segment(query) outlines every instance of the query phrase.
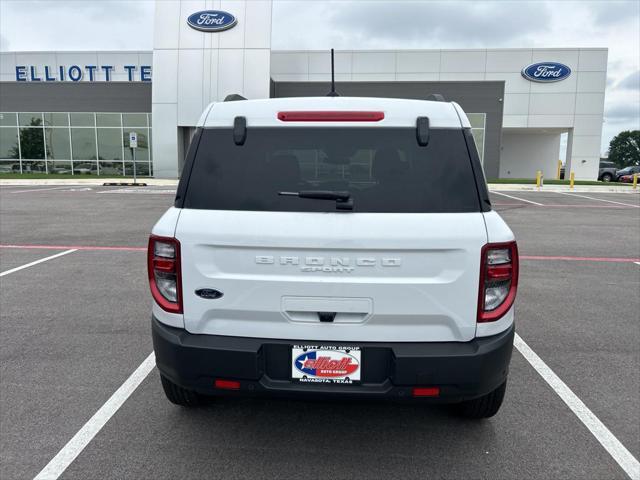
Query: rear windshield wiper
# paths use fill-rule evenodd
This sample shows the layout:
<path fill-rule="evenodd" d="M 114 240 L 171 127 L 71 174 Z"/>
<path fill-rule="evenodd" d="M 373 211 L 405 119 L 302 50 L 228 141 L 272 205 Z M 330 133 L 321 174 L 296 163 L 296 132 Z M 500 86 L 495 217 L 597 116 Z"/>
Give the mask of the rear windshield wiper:
<path fill-rule="evenodd" d="M 306 191 L 292 192 L 282 191 L 277 193 L 278 195 L 285 196 L 295 196 L 301 198 L 328 200 L 336 200 L 336 209 L 341 210 L 353 210 L 353 201 L 350 192 L 346 191 L 318 190 L 304 190 Z"/>

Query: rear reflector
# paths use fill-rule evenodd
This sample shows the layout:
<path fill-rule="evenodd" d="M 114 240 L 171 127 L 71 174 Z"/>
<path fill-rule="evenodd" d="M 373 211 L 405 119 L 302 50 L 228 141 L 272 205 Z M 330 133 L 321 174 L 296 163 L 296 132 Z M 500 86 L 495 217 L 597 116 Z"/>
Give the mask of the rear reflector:
<path fill-rule="evenodd" d="M 413 397 L 438 397 L 440 392 L 439 387 L 414 387 L 412 393 Z"/>
<path fill-rule="evenodd" d="M 239 390 L 240 388 L 240 382 L 236 381 L 219 379 L 215 379 L 215 387 L 219 389 L 234 390 Z"/>
<path fill-rule="evenodd" d="M 384 112 L 378 111 L 282 111 L 278 113 L 277 118 L 284 122 L 375 122 L 383 120 L 385 117 Z"/>

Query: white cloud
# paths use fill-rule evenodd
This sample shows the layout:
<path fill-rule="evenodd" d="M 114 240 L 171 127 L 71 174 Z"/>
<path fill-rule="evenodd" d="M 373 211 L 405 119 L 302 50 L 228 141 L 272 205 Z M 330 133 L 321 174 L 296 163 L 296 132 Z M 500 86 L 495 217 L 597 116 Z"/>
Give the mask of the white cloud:
<path fill-rule="evenodd" d="M 0 0 L 0 30 L 13 51 L 54 50 L 151 50 L 153 46 L 153 22 L 154 0 L 136 0 L 132 1 L 116 0 Z M 8 50 L 2 45 L 1 50 Z"/>

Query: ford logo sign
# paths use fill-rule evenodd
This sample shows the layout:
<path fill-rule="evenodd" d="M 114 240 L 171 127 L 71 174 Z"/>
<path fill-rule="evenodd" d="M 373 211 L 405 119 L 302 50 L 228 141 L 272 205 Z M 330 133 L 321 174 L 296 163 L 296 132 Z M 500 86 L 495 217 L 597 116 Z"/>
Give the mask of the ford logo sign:
<path fill-rule="evenodd" d="M 197 30 L 207 32 L 214 32 L 226 30 L 234 27 L 237 23 L 236 17 L 229 13 L 224 11 L 212 10 L 207 10 L 194 13 L 188 17 L 187 22 L 191 27 Z"/>
<path fill-rule="evenodd" d="M 540 82 L 554 82 L 563 80 L 570 76 L 571 70 L 569 67 L 563 64 L 555 62 L 539 62 L 541 63 L 536 63 L 526 66 L 522 71 L 522 76 L 531 81 Z"/>

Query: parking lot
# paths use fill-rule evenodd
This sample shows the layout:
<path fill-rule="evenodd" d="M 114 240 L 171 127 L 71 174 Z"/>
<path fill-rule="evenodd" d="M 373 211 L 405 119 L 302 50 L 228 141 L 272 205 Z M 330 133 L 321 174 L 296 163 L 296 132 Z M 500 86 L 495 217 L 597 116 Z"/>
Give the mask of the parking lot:
<path fill-rule="evenodd" d="M 515 232 L 521 256 L 521 273 L 516 311 L 518 337 L 514 351 L 505 402 L 497 416 L 477 423 L 455 417 L 447 408 L 404 403 L 279 400 L 243 398 L 218 399 L 199 409 L 185 410 L 166 401 L 153 363 L 150 329 L 150 301 L 146 273 L 146 239 L 153 224 L 174 199 L 170 187 L 4 186 L 0 188 L 0 479 L 34 478 L 49 464 L 46 474 L 63 471 L 61 478 L 365 478 L 468 478 L 597 479 L 640 478 L 640 293 L 640 194 L 624 193 L 492 192 L 494 205 Z"/>

